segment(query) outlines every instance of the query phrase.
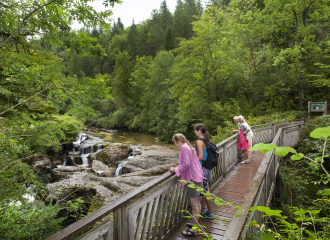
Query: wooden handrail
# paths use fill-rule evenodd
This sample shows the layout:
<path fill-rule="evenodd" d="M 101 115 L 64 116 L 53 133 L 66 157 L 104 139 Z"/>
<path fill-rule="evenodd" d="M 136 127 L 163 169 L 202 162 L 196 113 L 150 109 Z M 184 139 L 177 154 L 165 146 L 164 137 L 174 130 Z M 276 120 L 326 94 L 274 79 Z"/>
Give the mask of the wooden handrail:
<path fill-rule="evenodd" d="M 238 136 L 238 133 L 237 133 L 232 136 L 224 140 L 217 144 L 216 145 L 218 148 L 223 145 L 232 140 Z"/>
<path fill-rule="evenodd" d="M 45 240 L 66 240 L 71 238 L 103 218 L 107 216 L 115 211 L 132 200 L 138 197 L 141 197 L 145 192 L 149 190 L 160 182 L 163 182 L 175 174 L 167 172 L 161 176 L 145 184 L 122 196 L 101 208 L 83 218 L 49 237 Z"/>
<path fill-rule="evenodd" d="M 291 120 L 287 120 L 278 122 L 268 123 L 259 125 L 251 126 L 251 128 L 259 127 L 269 125 L 277 124 L 287 122 L 297 122 L 302 121 L 305 119 L 303 118 L 299 119 Z"/>

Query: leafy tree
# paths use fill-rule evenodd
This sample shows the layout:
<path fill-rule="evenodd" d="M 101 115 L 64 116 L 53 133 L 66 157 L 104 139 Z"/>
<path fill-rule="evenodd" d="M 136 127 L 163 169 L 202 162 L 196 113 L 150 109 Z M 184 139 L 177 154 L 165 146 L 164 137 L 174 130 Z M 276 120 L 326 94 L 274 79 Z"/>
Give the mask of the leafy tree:
<path fill-rule="evenodd" d="M 287 86 L 298 86 L 299 93 L 296 97 L 296 101 L 301 110 L 305 108 L 306 88 L 310 83 L 310 74 L 314 74 L 316 70 L 314 63 L 318 60 L 321 53 L 322 46 L 329 37 L 327 32 L 322 30 L 328 28 L 329 24 L 327 20 L 329 17 L 329 1 L 299 1 L 291 0 L 289 1 L 265 1 L 265 7 L 262 11 L 249 15 L 251 19 L 255 18 L 254 29 L 258 35 L 262 37 L 265 46 L 267 45 L 272 48 L 274 59 L 273 64 L 282 70 L 283 77 L 280 81 Z"/>
<path fill-rule="evenodd" d="M 116 62 L 114 74 L 114 88 L 113 93 L 114 91 L 114 96 L 117 97 L 121 98 L 123 100 L 123 104 L 126 104 L 127 100 L 129 97 L 130 83 L 129 79 L 132 71 L 132 65 L 131 58 L 128 53 L 129 52 L 123 51 L 125 52 L 119 52 L 119 53 L 116 59 Z"/>
<path fill-rule="evenodd" d="M 116 24 L 115 20 L 111 29 L 112 36 L 113 35 L 118 35 L 122 33 L 124 29 L 124 26 L 122 22 L 121 21 L 120 17 L 118 17 L 117 22 Z"/>
<path fill-rule="evenodd" d="M 134 60 L 138 53 L 138 32 L 137 27 L 133 20 L 132 24 L 129 29 L 128 32 L 127 36 L 129 48 L 130 55 L 131 55 Z"/>
<path fill-rule="evenodd" d="M 216 102 L 226 101 L 228 87 L 231 79 L 241 75 L 239 68 L 241 65 L 235 51 L 231 49 L 235 43 L 224 40 L 225 41 L 219 42 L 218 38 L 226 34 L 226 28 L 221 29 L 220 21 L 224 19 L 227 14 L 215 7 L 216 13 L 213 12 L 213 9 L 207 9 L 200 21 L 194 23 L 195 37 L 189 40 L 182 40 L 179 47 L 175 51 L 185 56 L 183 61 L 179 63 L 180 65 L 172 71 L 172 83 L 171 94 L 179 103 L 179 111 L 178 115 L 181 122 L 207 122 L 212 126 L 217 126 L 209 121 L 212 119 L 212 104 Z"/>
<path fill-rule="evenodd" d="M 110 10 L 98 12 L 88 5 L 88 1 L 59 0 L 39 1 L 19 1 L 5 0 L 0 3 L 1 8 L 0 47 L 0 134 L 0 209 L 6 213 L 1 215 L 0 221 L 1 229 L 9 231 L 1 234 L 9 239 L 43 239 L 59 229 L 59 220 L 54 220 L 59 207 L 38 206 L 34 203 L 27 205 L 25 184 L 36 184 L 39 195 L 43 196 L 42 187 L 37 180 L 35 172 L 27 165 L 33 161 L 38 153 L 45 153 L 51 149 L 58 150 L 63 142 L 72 141 L 83 127 L 82 120 L 72 116 L 58 116 L 59 110 L 66 103 L 71 103 L 67 108 L 70 114 L 78 113 L 81 119 L 93 109 L 83 107 L 86 102 L 86 96 L 109 97 L 109 91 L 101 75 L 97 79 L 87 78 L 66 77 L 63 73 L 64 69 L 60 59 L 49 50 L 59 46 L 87 56 L 104 56 L 104 49 L 98 44 L 93 44 L 97 39 L 90 37 L 86 31 L 70 31 L 70 23 L 74 20 L 84 23 L 86 27 L 107 25 L 107 19 L 111 14 Z M 22 202 L 22 207 L 17 208 L 7 203 L 18 200 Z M 104 4 L 108 6 L 120 1 L 105 0 Z M 79 69 L 74 69 L 72 64 L 70 67 L 79 73 Z M 11 229 L 16 235 L 10 235 Z M 8 218 L 12 224 L 8 226 Z"/>

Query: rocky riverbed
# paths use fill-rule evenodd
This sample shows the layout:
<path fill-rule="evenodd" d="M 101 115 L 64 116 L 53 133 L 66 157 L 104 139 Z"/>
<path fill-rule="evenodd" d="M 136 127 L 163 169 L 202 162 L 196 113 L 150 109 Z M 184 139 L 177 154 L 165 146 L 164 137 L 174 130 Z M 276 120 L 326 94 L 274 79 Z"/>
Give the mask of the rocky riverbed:
<path fill-rule="evenodd" d="M 53 201 L 51 202 L 60 201 L 60 204 L 64 206 L 68 201 L 79 197 L 88 202 L 91 197 L 98 199 L 99 207 L 107 204 L 119 197 L 148 182 L 153 179 L 158 177 L 165 172 L 172 166 L 177 166 L 179 150 L 173 147 L 168 147 L 159 145 L 147 146 L 139 146 L 120 143 L 100 142 L 96 145 L 103 144 L 103 149 L 99 147 L 96 151 L 88 154 L 88 164 L 77 164 L 75 158 L 79 157 L 78 152 L 69 152 L 68 157 L 69 161 L 65 162 L 70 166 L 56 165 L 60 159 L 47 156 L 40 156 L 29 162 L 31 168 L 36 169 L 44 179 L 45 186 L 48 191 L 48 195 L 46 202 Z M 122 163 L 121 175 L 115 177 L 116 168 Z M 108 136 L 107 132 L 100 134 L 101 135 Z M 81 142 L 82 146 L 85 143 Z"/>

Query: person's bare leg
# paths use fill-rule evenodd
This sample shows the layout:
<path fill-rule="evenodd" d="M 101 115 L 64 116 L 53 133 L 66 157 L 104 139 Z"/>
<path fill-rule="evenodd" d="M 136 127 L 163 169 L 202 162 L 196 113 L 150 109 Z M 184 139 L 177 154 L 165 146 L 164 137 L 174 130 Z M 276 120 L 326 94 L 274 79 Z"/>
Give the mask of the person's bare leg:
<path fill-rule="evenodd" d="M 248 150 L 244 150 L 244 159 L 247 160 L 249 159 L 249 154 Z"/>
<path fill-rule="evenodd" d="M 206 197 L 203 196 L 202 198 L 202 202 L 201 206 L 202 208 L 206 208 L 206 206 L 207 202 Z"/>
<path fill-rule="evenodd" d="M 199 217 L 195 215 L 197 215 L 200 214 L 201 210 L 201 205 L 199 199 L 199 197 L 194 197 L 196 198 L 189 198 L 192 209 L 193 222 L 191 223 L 196 224 L 198 224 Z M 197 230 L 192 230 L 192 229 L 189 231 L 197 232 Z"/>
<path fill-rule="evenodd" d="M 205 199 L 207 206 L 208 212 L 209 212 L 213 213 L 212 204 L 212 200 L 207 200 L 206 197 L 202 197 L 204 198 L 205 198 Z M 209 186 L 208 188 L 208 193 L 209 191 Z"/>

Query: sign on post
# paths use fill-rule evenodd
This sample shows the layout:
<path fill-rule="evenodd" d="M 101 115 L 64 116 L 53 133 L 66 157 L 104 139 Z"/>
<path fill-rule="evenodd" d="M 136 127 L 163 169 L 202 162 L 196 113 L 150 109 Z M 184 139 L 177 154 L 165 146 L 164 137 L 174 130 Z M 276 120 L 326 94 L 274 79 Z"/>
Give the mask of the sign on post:
<path fill-rule="evenodd" d="M 309 100 L 308 105 L 308 110 L 309 114 L 311 112 L 324 112 L 324 114 L 327 114 L 327 101 L 323 102 L 310 102 Z"/>

